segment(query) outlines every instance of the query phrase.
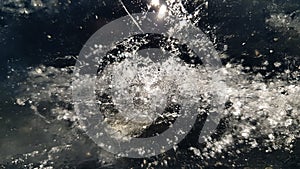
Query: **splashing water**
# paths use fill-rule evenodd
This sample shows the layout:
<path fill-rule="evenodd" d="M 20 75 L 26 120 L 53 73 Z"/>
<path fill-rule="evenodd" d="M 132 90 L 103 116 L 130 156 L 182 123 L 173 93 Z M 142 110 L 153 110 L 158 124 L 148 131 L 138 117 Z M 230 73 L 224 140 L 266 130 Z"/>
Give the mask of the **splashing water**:
<path fill-rule="evenodd" d="M 120 133 L 129 133 L 133 130 L 140 130 L 152 124 L 158 116 L 165 116 L 172 115 L 169 113 L 162 115 L 164 110 L 167 105 L 179 103 L 186 103 L 195 104 L 199 103 L 201 96 L 200 97 L 201 90 L 208 90 L 209 83 L 208 76 L 204 76 L 205 72 L 205 69 L 197 69 L 176 61 L 174 57 L 171 57 L 162 62 L 155 62 L 148 57 L 144 58 L 146 54 L 140 56 L 136 55 L 127 59 L 119 64 L 110 66 L 102 73 L 98 81 L 97 86 L 99 86 L 99 95 L 109 92 L 116 109 L 120 110 L 117 116 L 120 116 L 121 119 L 117 119 L 112 122 L 112 126 L 118 127 L 117 131 L 123 131 Z M 128 129 L 116 121 L 122 121 L 126 126 L 130 126 Z M 105 116 L 111 116 L 115 113 L 108 111 Z M 165 57 L 168 54 L 164 53 Z"/>
<path fill-rule="evenodd" d="M 228 94 L 231 105 L 224 113 L 228 122 L 226 129 L 219 139 L 215 139 L 210 137 L 206 138 L 206 146 L 197 153 L 198 149 L 194 150 L 195 154 L 205 159 L 216 158 L 217 154 L 221 154 L 231 150 L 236 143 L 245 144 L 246 148 L 240 152 L 249 151 L 254 148 L 264 149 L 268 152 L 279 149 L 292 150 L 294 141 L 300 136 L 299 123 L 300 119 L 299 108 L 299 95 L 300 87 L 296 84 L 291 85 L 279 80 L 269 83 L 265 83 L 260 75 L 255 76 L 243 73 L 242 74 L 241 67 L 229 65 L 223 70 L 228 88 Z M 66 104 L 72 104 L 70 96 L 71 92 L 69 85 L 70 75 L 65 69 L 61 70 L 49 67 L 44 69 L 39 73 L 36 72 L 39 68 L 31 72 L 28 81 L 36 83 L 39 78 L 39 82 L 48 85 L 39 90 L 35 88 L 26 89 L 31 92 L 30 96 L 18 99 L 22 100 L 30 100 L 31 104 L 31 108 L 36 107 L 43 101 L 52 102 L 63 102 Z M 134 123 L 127 128 L 123 120 L 121 123 L 116 120 L 112 120 L 112 128 L 122 131 L 124 135 L 137 130 L 142 131 L 145 124 L 149 126 L 149 118 L 144 114 L 138 119 L 147 121 L 141 124 Z M 50 110 L 53 117 L 54 115 L 59 120 L 67 120 L 76 121 L 77 117 L 73 111 L 62 106 L 56 106 Z M 179 68 L 184 77 L 195 77 L 190 79 L 194 90 L 195 84 L 199 84 L 198 74 L 192 75 L 190 70 L 183 70 Z M 147 70 L 149 76 L 155 74 L 157 69 Z M 169 62 L 167 68 L 173 69 L 175 65 Z M 55 72 L 59 74 L 59 78 L 50 76 Z M 208 82 L 201 78 L 201 84 Z M 124 109 L 129 111 L 132 107 L 130 106 Z M 52 80 L 56 81 L 53 84 L 48 82 Z M 128 115 L 137 115 L 126 112 L 128 117 Z M 205 85 L 202 85 L 203 91 L 205 91 Z M 117 71 L 117 78 L 120 71 Z M 148 77 L 146 73 L 142 75 Z M 133 61 L 128 64 L 134 64 Z M 200 75 L 205 76 L 203 72 Z M 201 94 L 205 97 L 205 93 Z"/>
<path fill-rule="evenodd" d="M 237 156 L 242 152 L 258 148 L 269 152 L 280 149 L 292 151 L 294 141 L 300 138 L 300 95 L 299 97 L 300 87 L 297 81 L 289 83 L 279 79 L 272 79 L 266 82 L 260 74 L 255 75 L 243 73 L 243 66 L 227 64 L 222 70 L 227 88 L 226 93 L 228 100 L 225 101 L 229 104 L 222 114 L 227 122 L 225 131 L 217 138 L 207 137 L 205 146 L 201 149 L 190 147 L 194 154 L 202 159 L 216 158 L 226 152 L 230 152 L 237 143 L 246 145 L 242 150 L 231 152 Z M 210 76 L 214 73 L 207 70 L 201 69 L 195 69 L 175 60 L 169 59 L 162 63 L 155 63 L 151 59 L 136 56 L 117 65 L 110 65 L 97 82 L 103 88 L 109 88 L 110 82 L 104 81 L 113 76 L 111 80 L 115 84 L 111 90 L 113 94 L 113 100 L 118 110 L 122 110 L 121 116 L 126 117 L 125 121 L 117 116 L 111 116 L 110 112 L 106 112 L 113 130 L 121 130 L 122 136 L 138 132 L 140 135 L 146 127 L 150 126 L 159 114 L 161 107 L 165 107 L 172 99 L 189 98 L 195 99 L 195 102 L 210 103 Z M 73 112 L 71 87 L 72 75 L 72 67 L 59 69 L 52 67 L 40 66 L 28 72 L 27 80 L 21 84 L 20 94 L 16 100 L 17 104 L 21 106 L 28 105 L 41 120 L 48 124 L 57 121 L 71 121 L 74 127 L 71 133 L 66 129 L 59 131 L 60 135 L 67 135 L 69 142 L 74 138 L 78 137 L 77 130 L 83 127 L 76 123 L 79 117 Z M 50 168 L 57 165 L 50 163 L 58 159 L 51 158 L 63 151 L 69 151 L 72 147 L 68 144 L 66 145 L 54 146 L 46 151 L 36 151 L 11 160 L 11 163 L 27 164 L 28 157 L 33 158 L 38 156 L 45 159 L 40 161 L 42 169 L 44 164 Z M 197 11 L 193 17 L 188 13 L 180 0 L 170 0 L 166 1 L 168 7 L 169 15 L 178 15 L 184 20 L 190 20 L 197 16 Z M 272 15 L 269 22 L 277 18 L 282 19 L 282 15 L 277 16 Z M 103 155 L 103 151 L 98 152 L 99 159 L 104 159 Z M 206 107 L 199 109 L 199 114 L 207 111 Z M 176 114 L 167 114 L 168 118 L 176 118 Z M 112 162 L 113 157 L 104 160 Z M 138 114 L 142 109 L 145 114 Z M 294 22 L 290 26 L 295 26 Z M 139 67 L 142 63 L 143 67 Z"/>

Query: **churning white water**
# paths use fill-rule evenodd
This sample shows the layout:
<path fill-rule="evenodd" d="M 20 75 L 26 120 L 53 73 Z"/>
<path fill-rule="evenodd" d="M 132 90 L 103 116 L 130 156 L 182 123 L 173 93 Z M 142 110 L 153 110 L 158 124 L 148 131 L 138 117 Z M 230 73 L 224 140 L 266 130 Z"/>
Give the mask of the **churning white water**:
<path fill-rule="evenodd" d="M 237 143 L 244 144 L 246 148 L 238 151 L 249 151 L 256 148 L 271 152 L 279 149 L 292 151 L 295 140 L 300 137 L 300 86 L 298 81 L 284 81 L 280 74 L 276 79 L 265 80 L 263 76 L 259 74 L 244 73 L 241 65 L 228 63 L 221 70 L 226 88 L 212 89 L 210 83 L 213 73 L 200 65 L 196 68 L 170 57 L 161 62 L 156 62 L 147 57 L 136 54 L 120 63 L 109 65 L 99 77 L 97 82 L 99 94 L 109 91 L 112 97 L 112 101 L 120 113 L 115 115 L 108 111 L 104 111 L 112 130 L 119 131 L 122 136 L 134 133 L 141 133 L 154 122 L 156 118 L 162 116 L 165 106 L 173 102 L 185 102 L 190 101 L 201 104 L 209 104 L 213 101 L 211 95 L 212 90 L 223 91 L 226 95 L 226 101 L 229 105 L 221 112 L 222 116 L 227 122 L 225 130 L 218 139 L 207 137 L 205 146 L 202 150 L 195 147 L 188 148 L 196 155 L 204 159 L 216 158 L 221 154 L 230 151 Z M 15 103 L 20 106 L 29 105 L 35 114 L 33 118 L 41 120 L 38 124 L 45 124 L 58 125 L 62 121 L 71 121 L 73 127 L 70 131 L 66 127 L 59 128 L 53 127 L 48 130 L 61 136 L 65 136 L 70 144 L 64 144 L 58 140 L 58 145 L 24 154 L 16 158 L 12 158 L 10 162 L 16 164 L 20 163 L 30 167 L 31 163 L 26 163 L 27 159 L 38 157 L 40 161 L 40 168 L 56 166 L 51 163 L 62 152 L 69 152 L 72 148 L 72 139 L 82 141 L 78 136 L 78 132 L 83 126 L 77 123 L 79 117 L 74 113 L 72 95 L 72 67 L 60 68 L 41 66 L 29 70 L 26 80 L 20 83 L 20 91 Z M 199 10 L 190 15 L 179 0 L 167 0 L 168 15 L 178 15 L 184 20 L 190 20 L 197 16 Z M 266 21 L 277 27 L 282 27 L 288 20 L 287 16 L 274 14 Z M 98 150 L 99 160 L 114 161 L 114 157 Z M 207 111 L 205 106 L 199 106 L 198 114 L 200 115 Z M 178 114 L 163 114 L 171 118 L 176 118 Z M 290 27 L 298 27 L 295 22 L 291 22 Z M 280 19 L 282 23 L 275 22 L 276 19 Z M 3 9 L 10 10 L 10 8 L 4 6 Z M 241 153 L 234 150 L 233 154 Z"/>

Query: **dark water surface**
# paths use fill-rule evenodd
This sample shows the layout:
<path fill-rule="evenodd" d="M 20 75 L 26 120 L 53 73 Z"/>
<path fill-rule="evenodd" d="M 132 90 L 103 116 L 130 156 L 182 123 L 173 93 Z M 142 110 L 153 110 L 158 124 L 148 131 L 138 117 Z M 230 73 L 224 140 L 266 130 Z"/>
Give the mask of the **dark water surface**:
<path fill-rule="evenodd" d="M 59 90 L 51 88 L 50 84 L 54 84 L 53 79 L 67 83 L 70 77 L 69 73 L 60 72 L 53 69 L 74 66 L 78 55 L 82 47 L 89 37 L 105 24 L 127 14 L 118 1 L 103 0 L 71 1 L 56 0 L 52 2 L 33 0 L 9 0 L 0 2 L 0 136 L 0 168 L 98 168 L 152 168 L 262 168 L 300 168 L 300 139 L 295 137 L 293 152 L 288 151 L 283 148 L 266 153 L 268 147 L 258 146 L 249 150 L 247 143 L 236 143 L 230 146 L 227 151 L 210 159 L 203 159 L 191 151 L 189 147 L 195 147 L 201 150 L 205 145 L 197 144 L 198 134 L 202 124 L 196 124 L 191 132 L 179 145 L 178 151 L 171 150 L 162 155 L 148 159 L 135 159 L 117 158 L 100 148 L 79 129 L 75 127 L 77 123 L 69 119 L 63 120 L 57 120 L 57 116 L 49 111 L 58 107 L 64 107 L 64 110 L 71 110 L 73 106 L 54 97 L 49 100 L 43 99 L 45 92 L 35 96 L 40 97 L 39 102 L 36 108 L 38 113 L 31 106 L 30 99 L 18 100 L 18 98 L 30 98 L 31 94 L 44 88 L 59 94 Z M 197 23 L 198 27 L 207 34 L 220 54 L 224 66 L 229 63 L 242 66 L 241 71 L 249 74 L 249 79 L 254 78 L 258 73 L 262 75 L 262 80 L 268 83 L 272 81 L 280 80 L 293 84 L 299 84 L 300 54 L 300 0 L 210 0 L 207 8 L 201 8 Z M 135 13 L 147 10 L 148 0 L 123 0 L 130 13 Z M 188 12 L 193 13 L 198 5 L 206 2 L 198 1 L 182 1 Z M 220 137 L 230 122 L 225 119 L 219 127 Z M 34 71 L 39 72 L 36 67 L 46 74 L 41 76 L 28 73 Z M 43 5 L 36 8 L 33 3 L 39 4 L 40 1 Z M 294 119 L 296 124 L 300 124 L 299 119 Z M 295 131 L 299 131 L 296 125 Z M 236 152 L 241 149 L 241 153 Z"/>

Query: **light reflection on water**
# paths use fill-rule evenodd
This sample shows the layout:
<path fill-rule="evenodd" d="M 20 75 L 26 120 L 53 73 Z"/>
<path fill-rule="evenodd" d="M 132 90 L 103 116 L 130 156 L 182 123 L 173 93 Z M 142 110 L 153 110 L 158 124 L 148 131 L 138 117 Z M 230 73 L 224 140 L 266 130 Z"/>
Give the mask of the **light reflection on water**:
<path fill-rule="evenodd" d="M 6 164 L 28 168 L 32 165 L 42 168 L 46 166 L 53 167 L 68 165 L 84 165 L 90 161 L 97 161 L 93 165 L 110 167 L 111 164 L 126 165 L 131 164 L 123 164 L 122 160 L 116 159 L 110 154 L 100 149 L 80 131 L 80 127 L 76 123 L 77 116 L 72 111 L 70 84 L 72 71 L 67 68 L 62 69 L 46 66 L 39 66 L 24 73 L 26 79 L 19 74 L 9 85 L 5 85 L 2 97 L 8 103 L 2 102 L 1 108 L 0 131 L 5 136 L 0 139 L 1 145 L 0 164 Z M 230 88 L 228 102 L 231 106 L 226 110 L 228 123 L 218 140 L 210 139 L 205 146 L 194 145 L 187 148 L 189 150 L 178 150 L 188 154 L 194 154 L 194 164 L 199 161 L 199 165 L 205 165 L 205 160 L 209 163 L 212 158 L 218 161 L 227 161 L 219 158 L 228 152 L 237 158 L 240 154 L 257 149 L 269 152 L 276 150 L 293 150 L 294 141 L 299 137 L 299 98 L 298 94 L 300 89 L 297 80 L 285 81 L 286 72 L 281 74 L 266 82 L 263 76 L 246 73 L 242 73 L 245 67 L 237 64 L 228 64 L 226 68 L 226 82 Z M 274 14 L 267 21 L 269 25 L 284 32 L 287 36 L 296 35 L 287 30 L 285 24 L 297 31 L 299 22 L 294 19 L 283 17 L 292 17 L 275 10 Z M 168 156 L 175 158 L 171 153 L 155 161 L 149 160 L 151 165 L 158 163 L 172 163 L 175 159 L 169 160 Z M 22 77 L 19 84 L 13 89 L 9 88 L 18 77 Z M 7 8 L 2 9 L 15 13 L 25 13 L 19 9 L 11 10 Z M 276 22 L 276 19 L 283 20 L 291 23 Z M 292 69 L 292 74 L 297 77 L 298 72 Z M 273 161 L 269 164 L 279 164 Z M 235 149 L 243 144 L 239 150 Z M 11 93 L 5 90 L 14 90 Z M 296 153 L 300 151 L 296 149 Z"/>

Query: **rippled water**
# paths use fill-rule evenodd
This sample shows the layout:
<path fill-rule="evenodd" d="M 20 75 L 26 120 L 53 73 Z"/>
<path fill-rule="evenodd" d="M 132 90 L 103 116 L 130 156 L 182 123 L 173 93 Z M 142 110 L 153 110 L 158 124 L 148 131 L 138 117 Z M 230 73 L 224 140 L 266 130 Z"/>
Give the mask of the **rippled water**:
<path fill-rule="evenodd" d="M 25 68 L 17 61 L 12 61 L 10 72 L 1 84 L 2 92 L 1 100 L 0 131 L 4 135 L 0 139 L 0 167 L 15 168 L 62 168 L 66 167 L 91 168 L 99 167 L 108 168 L 125 168 L 132 167 L 137 168 L 150 167 L 159 168 L 179 166 L 187 168 L 204 167 L 239 167 L 262 168 L 267 167 L 280 168 L 284 167 L 291 168 L 299 167 L 299 139 L 300 135 L 299 86 L 299 45 L 300 40 L 299 31 L 300 24 L 298 8 L 300 4 L 296 1 L 287 2 L 283 1 L 222 1 L 208 2 L 209 7 L 206 2 L 196 1 L 190 2 L 169 0 L 166 4 L 173 15 L 178 15 L 187 20 L 189 19 L 203 28 L 213 41 L 220 54 L 224 67 L 222 71 L 224 82 L 227 86 L 226 91 L 226 108 L 223 113 L 223 118 L 216 134 L 206 138 L 206 143 L 198 145 L 197 141 L 202 121 L 200 117 L 192 132 L 173 150 L 154 158 L 137 160 L 118 158 L 100 148 L 84 134 L 78 121 L 78 117 L 73 108 L 71 86 L 73 69 L 72 64 L 68 65 L 63 62 L 74 62 L 76 53 L 62 54 L 55 53 L 56 59 L 50 63 L 42 62 L 38 65 L 27 62 L 31 67 Z M 206 95 L 210 90 L 205 84 L 211 72 L 207 71 L 193 72 L 189 67 L 181 67 L 172 60 L 161 65 L 153 65 L 145 69 L 137 67 L 133 70 L 127 70 L 128 78 L 144 81 L 155 78 L 168 77 L 173 83 L 177 80 L 180 88 L 180 81 L 189 80 L 192 86 L 182 86 L 184 94 L 196 94 L 189 89 L 200 92 L 203 98 L 203 104 L 208 103 L 210 98 Z M 35 1 L 21 1 L 11 0 L 1 4 L 1 13 L 19 18 L 45 12 L 52 15 L 68 5 L 61 6 L 55 1 L 51 2 Z M 148 60 L 130 60 L 114 68 L 116 77 L 125 77 L 120 72 L 125 67 L 139 63 L 153 63 Z M 117 129 L 122 128 L 124 133 L 138 130 L 141 134 L 143 130 L 136 125 L 132 128 L 124 128 L 124 124 L 111 122 L 112 126 Z M 173 87 L 169 85 L 165 88 L 159 85 L 166 84 L 165 80 L 160 79 L 148 85 L 156 84 L 159 93 L 169 92 Z M 59 35 L 44 33 L 45 39 L 59 41 Z M 116 81 L 118 87 L 126 86 L 126 81 Z M 133 107 L 123 107 L 120 103 L 121 109 L 132 111 Z M 144 94 L 155 94 L 146 87 Z M 177 79 L 173 79 L 180 72 L 184 75 Z M 207 107 L 203 106 L 199 113 L 207 111 Z M 147 112 L 140 120 L 148 119 Z M 115 103 L 124 99 L 116 97 Z M 2 28 L 1 32 L 13 32 Z M 138 72 L 137 76 L 133 76 L 130 72 Z M 168 69 L 179 68 L 170 73 Z M 133 3 L 132 8 L 135 9 L 137 3 Z M 122 5 L 116 5 L 121 11 Z M 153 106 L 147 109 L 151 113 Z M 158 66 L 162 71 L 156 72 Z M 164 97 L 155 93 L 156 97 Z M 14 26 L 11 22 L 7 27 Z M 88 2 L 86 6 L 94 3 Z"/>

